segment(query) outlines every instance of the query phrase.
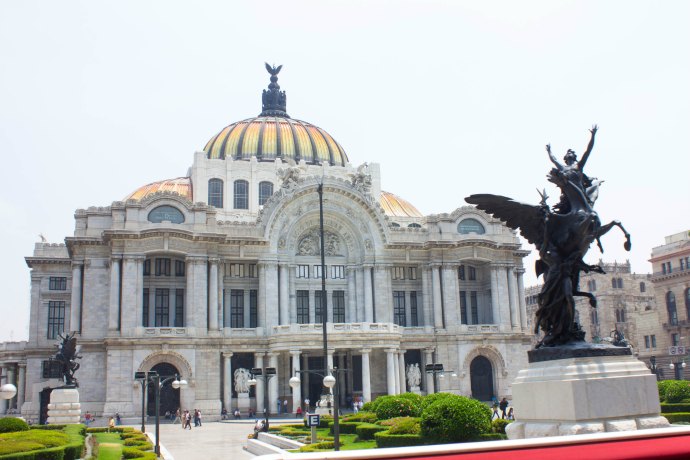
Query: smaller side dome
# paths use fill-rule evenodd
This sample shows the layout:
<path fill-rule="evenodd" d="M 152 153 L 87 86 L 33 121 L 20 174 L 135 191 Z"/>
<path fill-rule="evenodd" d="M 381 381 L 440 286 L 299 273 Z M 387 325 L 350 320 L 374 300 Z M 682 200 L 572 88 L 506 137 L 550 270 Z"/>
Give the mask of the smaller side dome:
<path fill-rule="evenodd" d="M 389 192 L 382 191 L 379 199 L 379 203 L 382 207 L 387 215 L 391 217 L 409 217 L 420 218 L 424 216 L 411 204 L 407 201 Z"/>
<path fill-rule="evenodd" d="M 158 192 L 173 192 L 178 194 L 190 201 L 193 201 L 193 195 L 191 183 L 191 179 L 188 177 L 178 177 L 180 178 L 170 179 L 154 182 L 140 187 L 132 193 L 127 196 L 124 200 L 140 200 L 148 196 Z"/>

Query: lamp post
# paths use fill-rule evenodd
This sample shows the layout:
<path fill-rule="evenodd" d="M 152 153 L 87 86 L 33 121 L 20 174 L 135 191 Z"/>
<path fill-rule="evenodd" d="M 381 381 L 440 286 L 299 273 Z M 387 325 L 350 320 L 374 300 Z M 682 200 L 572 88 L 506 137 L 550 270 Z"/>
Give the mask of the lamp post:
<path fill-rule="evenodd" d="M 264 389 L 264 430 L 268 432 L 269 424 L 269 413 L 270 411 L 268 397 L 268 382 L 271 378 L 277 375 L 276 368 L 270 367 L 264 368 L 252 368 L 251 370 L 252 378 L 248 382 L 248 384 L 253 386 L 257 384 L 257 377 L 263 380 L 265 388 Z"/>
<path fill-rule="evenodd" d="M 446 372 L 450 372 L 452 377 L 457 377 L 457 373 L 453 370 L 445 371 L 442 363 L 438 363 L 425 364 L 425 373 L 433 375 L 434 389 L 434 393 L 438 393 L 438 387 L 436 378 L 437 374 L 440 379 L 444 379 Z"/>
<path fill-rule="evenodd" d="M 0 381 L 7 378 L 8 382 L 0 387 L 0 399 L 5 400 L 11 400 L 17 393 L 17 388 L 13 383 L 9 383 L 9 379 L 7 375 L 0 375 Z M 18 409 L 21 411 L 21 408 Z"/>
<path fill-rule="evenodd" d="M 339 392 L 336 378 L 331 374 L 335 373 L 336 375 L 350 371 L 347 369 L 343 369 L 333 368 L 324 374 L 316 370 L 295 370 L 296 375 L 289 379 L 289 384 L 294 390 L 302 384 L 298 374 L 312 374 L 323 377 L 323 385 L 330 390 L 333 398 L 334 420 L 333 430 L 334 436 L 334 450 L 338 452 L 340 447 L 339 432 Z"/>
<path fill-rule="evenodd" d="M 150 371 L 146 372 L 135 372 L 135 380 L 141 384 L 142 388 L 142 427 L 141 431 L 145 433 L 145 401 L 147 388 L 153 385 L 155 400 L 155 438 L 156 438 L 154 451 L 157 457 L 160 457 L 160 443 L 159 439 L 160 429 L 160 392 L 162 387 L 168 382 L 172 381 L 171 386 L 175 389 L 185 388 L 188 384 L 186 380 L 181 380 L 178 375 L 164 377 L 161 381 L 161 376 L 155 371 Z"/>
<path fill-rule="evenodd" d="M 652 373 L 653 374 L 654 374 L 658 382 L 659 378 L 658 371 L 656 362 L 656 358 L 655 356 L 651 356 L 649 362 L 650 360 L 650 369 Z"/>
<path fill-rule="evenodd" d="M 675 379 L 678 380 L 683 380 L 683 370 L 686 366 L 686 363 L 683 361 L 678 361 L 674 363 L 673 362 L 669 364 L 669 368 L 675 372 Z"/>

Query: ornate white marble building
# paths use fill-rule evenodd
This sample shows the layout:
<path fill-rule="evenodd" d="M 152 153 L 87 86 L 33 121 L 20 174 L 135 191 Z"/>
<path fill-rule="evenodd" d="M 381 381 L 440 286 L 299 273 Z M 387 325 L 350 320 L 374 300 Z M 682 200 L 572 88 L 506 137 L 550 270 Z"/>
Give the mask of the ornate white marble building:
<path fill-rule="evenodd" d="M 0 344 L 0 364 L 20 391 L 10 403 L 30 419 L 39 419 L 51 388 L 61 385 L 49 363 L 59 332 L 77 331 L 83 357 L 78 376 L 83 409 L 98 414 L 141 415 L 142 388 L 134 382 L 134 372 L 154 369 L 165 375 L 178 373 L 191 384 L 184 390 L 163 390 L 162 412 L 180 406 L 201 409 L 208 419 L 237 406 L 233 369 L 272 366 L 278 373 L 265 384 L 260 380 L 250 394 L 250 405 L 263 411 L 265 390 L 273 413 L 278 399 L 289 399 L 293 411 L 304 397 L 315 401 L 321 390 L 321 379 L 304 374 L 301 387 L 293 393 L 287 382 L 295 370 L 320 368 L 323 345 L 318 186 L 323 183 L 327 307 L 328 363 L 349 370 L 339 381 L 342 403 L 359 396 L 368 401 L 379 395 L 406 392 L 405 365 L 441 363 L 458 377 L 422 376 L 421 391 L 450 391 L 483 399 L 511 394 L 510 384 L 525 363 L 530 341 L 524 298 L 522 260 L 526 255 L 513 231 L 475 208 L 465 205 L 448 214 L 422 216 L 410 203 L 382 190 L 379 164 L 352 166 L 343 148 L 323 129 L 287 116 L 284 97 L 273 74 L 260 116 L 234 123 L 219 131 L 194 158 L 187 176 L 148 184 L 109 206 L 76 210 L 74 234 L 62 244 L 37 243 L 33 255 L 25 259 L 31 270 L 30 336 L 28 342 Z"/>

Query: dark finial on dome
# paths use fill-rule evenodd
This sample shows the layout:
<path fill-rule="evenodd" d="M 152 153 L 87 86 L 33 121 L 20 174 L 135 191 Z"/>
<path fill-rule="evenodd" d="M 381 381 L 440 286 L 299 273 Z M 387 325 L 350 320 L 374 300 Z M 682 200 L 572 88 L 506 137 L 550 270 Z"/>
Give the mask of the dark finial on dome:
<path fill-rule="evenodd" d="M 267 90 L 263 90 L 262 99 L 262 111 L 259 116 L 272 116 L 290 118 L 286 111 L 286 96 L 285 91 L 280 91 L 280 87 L 277 83 L 278 79 L 277 75 L 282 68 L 282 64 L 276 67 L 266 63 L 265 66 L 270 75 L 270 83 Z"/>

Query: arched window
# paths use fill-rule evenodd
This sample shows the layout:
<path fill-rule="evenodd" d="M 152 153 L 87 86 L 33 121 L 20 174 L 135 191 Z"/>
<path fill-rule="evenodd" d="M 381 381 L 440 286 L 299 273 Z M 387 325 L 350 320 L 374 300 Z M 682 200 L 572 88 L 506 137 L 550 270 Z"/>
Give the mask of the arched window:
<path fill-rule="evenodd" d="M 620 323 L 625 322 L 625 310 L 623 309 L 616 309 L 616 322 Z"/>
<path fill-rule="evenodd" d="M 640 290 L 641 294 L 642 293 L 646 292 L 646 284 L 644 282 L 640 282 L 639 286 Z"/>
<path fill-rule="evenodd" d="M 208 204 L 217 208 L 223 208 L 223 181 L 219 179 L 210 179 L 208 183 Z"/>
<path fill-rule="evenodd" d="M 412 223 L 408 225 L 408 228 L 421 228 L 421 225 L 417 223 Z"/>
<path fill-rule="evenodd" d="M 395 222 L 393 222 L 392 224 L 391 222 L 391 227 L 397 228 L 401 227 L 399 226 L 401 225 Z"/>
<path fill-rule="evenodd" d="M 677 313 L 675 296 L 673 292 L 669 291 L 666 295 L 666 303 L 670 325 L 678 325 L 678 320 Z"/>
<path fill-rule="evenodd" d="M 234 209 L 248 209 L 248 182 L 244 180 L 236 180 L 234 183 Z"/>
<path fill-rule="evenodd" d="M 592 324 L 599 324 L 598 314 L 596 309 L 592 309 L 591 312 L 591 318 Z"/>
<path fill-rule="evenodd" d="M 267 181 L 263 181 L 259 183 L 259 206 L 263 206 L 268 199 L 272 196 L 273 192 L 273 183 Z"/>
<path fill-rule="evenodd" d="M 617 288 L 619 289 L 623 289 L 623 282 L 622 278 L 617 278 Z"/>
<path fill-rule="evenodd" d="M 169 221 L 172 223 L 179 224 L 185 221 L 184 214 L 176 208 L 172 206 L 165 205 L 163 206 L 159 206 L 155 208 L 149 213 L 148 218 L 149 222 L 156 223 L 160 223 L 164 221 Z"/>
<path fill-rule="evenodd" d="M 481 223 L 477 220 L 472 218 L 468 218 L 461 221 L 458 225 L 457 229 L 460 234 L 469 234 L 471 233 L 480 234 L 480 235 L 485 233 L 485 229 Z"/>
<path fill-rule="evenodd" d="M 591 293 L 592 292 L 596 291 L 596 281 L 594 280 L 589 280 L 587 281 L 588 289 Z"/>

